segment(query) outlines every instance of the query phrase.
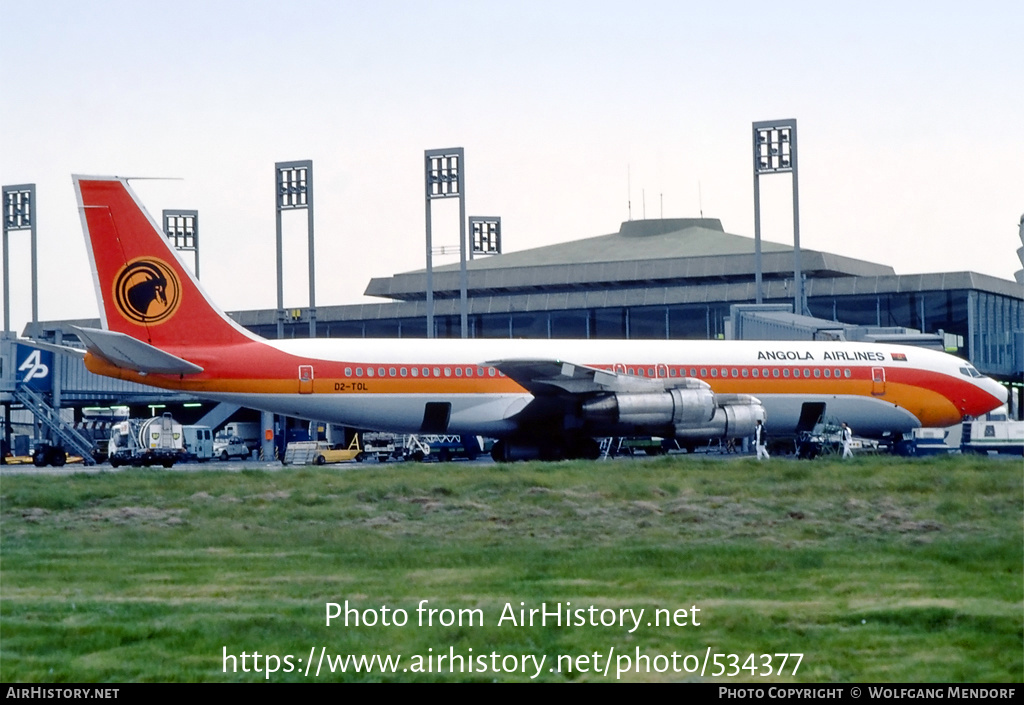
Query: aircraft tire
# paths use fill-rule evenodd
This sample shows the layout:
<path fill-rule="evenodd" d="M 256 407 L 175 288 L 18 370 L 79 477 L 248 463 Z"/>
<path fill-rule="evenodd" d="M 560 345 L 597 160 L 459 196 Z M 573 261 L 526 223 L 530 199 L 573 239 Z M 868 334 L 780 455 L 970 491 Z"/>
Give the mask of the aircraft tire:
<path fill-rule="evenodd" d="M 492 446 L 491 455 L 494 462 L 502 463 L 507 461 L 505 453 L 505 441 L 499 440 Z"/>
<path fill-rule="evenodd" d="M 478 457 L 482 450 L 476 437 L 470 436 L 461 436 L 460 439 L 467 459 L 474 460 Z"/>
<path fill-rule="evenodd" d="M 574 442 L 569 450 L 572 457 L 577 459 L 596 460 L 601 456 L 600 445 L 593 438 L 580 438 Z"/>

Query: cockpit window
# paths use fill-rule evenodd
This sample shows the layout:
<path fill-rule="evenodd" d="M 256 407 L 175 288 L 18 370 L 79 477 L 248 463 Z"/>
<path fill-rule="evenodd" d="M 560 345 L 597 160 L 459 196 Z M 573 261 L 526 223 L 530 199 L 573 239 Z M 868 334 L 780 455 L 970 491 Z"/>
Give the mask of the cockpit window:
<path fill-rule="evenodd" d="M 967 365 L 959 368 L 960 373 L 966 376 L 974 378 L 980 378 L 984 376 L 975 368 L 971 365 Z"/>

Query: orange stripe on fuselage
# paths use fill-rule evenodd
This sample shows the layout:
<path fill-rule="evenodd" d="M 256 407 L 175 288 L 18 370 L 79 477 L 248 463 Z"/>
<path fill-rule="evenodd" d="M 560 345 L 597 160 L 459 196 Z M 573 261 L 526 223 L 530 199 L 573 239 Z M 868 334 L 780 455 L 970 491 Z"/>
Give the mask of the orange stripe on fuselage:
<path fill-rule="evenodd" d="M 205 368 L 200 375 L 180 376 L 155 374 L 145 375 L 117 368 L 87 354 L 87 368 L 96 373 L 159 387 L 196 393 L 294 394 L 299 392 L 298 369 L 300 365 L 313 365 L 312 394 L 406 394 L 441 395 L 527 393 L 518 384 L 504 376 L 478 376 L 477 365 L 428 363 L 406 364 L 326 361 L 295 356 L 255 341 L 245 344 L 211 348 L 168 349 Z M 963 415 L 977 415 L 990 406 L 989 395 L 968 381 L 923 369 L 900 365 L 884 367 L 886 380 L 884 394 L 873 394 L 872 368 L 881 366 L 848 366 L 832 364 L 827 366 L 777 365 L 735 366 L 741 370 L 799 370 L 801 377 L 731 377 L 732 366 L 689 363 L 669 366 L 682 372 L 694 368 L 729 370 L 730 377 L 703 377 L 716 393 L 736 393 L 758 395 L 809 395 L 862 396 L 893 404 L 907 410 L 928 426 L 948 426 L 959 422 Z M 455 366 L 471 372 L 470 376 L 417 377 L 381 376 L 354 376 L 354 369 L 407 368 L 453 370 Z M 821 370 L 850 370 L 851 377 L 803 377 L 804 369 Z M 633 367 L 644 369 L 658 367 L 645 363 Z M 613 365 L 594 365 L 611 371 Z M 260 377 L 252 376 L 258 369 Z"/>
<path fill-rule="evenodd" d="M 349 393 L 370 394 L 430 394 L 441 395 L 464 394 L 522 394 L 528 392 L 506 376 L 484 377 L 386 377 L 324 376 L 320 371 L 322 364 L 314 364 L 315 376 L 312 385 L 312 393 L 319 394 Z M 197 393 L 294 394 L 299 392 L 298 365 L 289 366 L 287 377 L 218 376 L 205 369 L 203 373 L 185 376 L 158 374 L 143 374 L 117 367 L 89 353 L 85 360 L 86 368 L 93 373 L 162 388 Z M 340 363 L 325 363 L 333 366 Z"/>

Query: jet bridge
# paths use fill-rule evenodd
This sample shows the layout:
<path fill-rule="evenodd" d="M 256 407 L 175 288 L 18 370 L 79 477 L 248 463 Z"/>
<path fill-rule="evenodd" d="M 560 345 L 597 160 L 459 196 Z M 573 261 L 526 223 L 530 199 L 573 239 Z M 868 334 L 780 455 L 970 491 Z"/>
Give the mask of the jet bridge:
<path fill-rule="evenodd" d="M 929 334 L 911 328 L 897 327 L 862 326 L 809 316 L 794 314 L 791 304 L 735 304 L 730 307 L 730 317 L 726 324 L 726 338 L 737 340 L 825 340 L 895 344 L 923 347 L 940 351 L 944 350 L 944 337 L 941 333 Z"/>

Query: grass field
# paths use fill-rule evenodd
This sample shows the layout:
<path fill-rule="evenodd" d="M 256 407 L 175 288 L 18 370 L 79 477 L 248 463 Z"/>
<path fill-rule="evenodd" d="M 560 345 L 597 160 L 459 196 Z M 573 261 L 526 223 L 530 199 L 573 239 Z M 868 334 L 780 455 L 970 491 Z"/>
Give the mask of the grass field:
<path fill-rule="evenodd" d="M 954 457 L 923 461 L 859 458 L 849 462 L 672 459 L 480 466 L 397 464 L 306 469 L 182 472 L 143 470 L 62 476 L 6 475 L 0 481 L 0 681 L 262 681 L 278 659 L 270 681 L 512 680 L 715 680 L 740 682 L 1020 682 L 1024 679 L 1024 469 L 1018 460 Z M 571 610 L 585 624 L 518 624 L 519 609 Z M 374 626 L 325 622 L 327 604 L 347 602 Z M 330 659 L 346 655 L 400 657 L 395 673 L 375 662 L 366 672 Z"/>

